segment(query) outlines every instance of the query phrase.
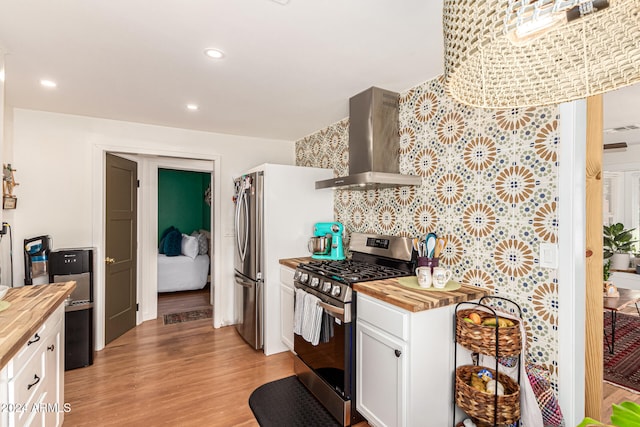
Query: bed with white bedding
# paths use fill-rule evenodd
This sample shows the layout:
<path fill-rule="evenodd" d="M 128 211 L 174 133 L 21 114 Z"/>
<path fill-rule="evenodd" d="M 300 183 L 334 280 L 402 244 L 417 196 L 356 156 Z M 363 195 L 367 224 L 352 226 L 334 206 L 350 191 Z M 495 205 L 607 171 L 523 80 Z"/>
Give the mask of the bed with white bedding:
<path fill-rule="evenodd" d="M 183 255 L 169 257 L 163 254 L 158 254 L 158 292 L 171 292 L 202 289 L 206 285 L 208 276 L 210 259 L 208 255 L 198 255 L 194 258 Z"/>

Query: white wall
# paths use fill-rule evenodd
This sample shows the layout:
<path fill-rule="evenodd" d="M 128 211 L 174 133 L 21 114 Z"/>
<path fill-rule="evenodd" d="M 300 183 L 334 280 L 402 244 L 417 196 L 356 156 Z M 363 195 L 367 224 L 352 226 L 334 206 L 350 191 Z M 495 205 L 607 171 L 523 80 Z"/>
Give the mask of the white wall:
<path fill-rule="evenodd" d="M 233 324 L 233 231 L 232 178 L 247 169 L 265 162 L 295 164 L 294 142 L 227 135 L 61 114 L 19 109 L 13 110 L 13 158 L 11 162 L 17 170 L 17 180 L 20 184 L 17 190 L 18 204 L 13 221 L 15 285 L 21 285 L 24 279 L 22 241 L 26 238 L 46 234 L 53 238 L 53 248 L 94 246 L 98 237 L 94 231 L 92 207 L 101 204 L 101 194 L 95 194 L 92 184 L 96 167 L 92 161 L 97 146 L 121 147 L 123 151 L 147 154 L 159 153 L 193 158 L 193 153 L 202 153 L 203 157 L 219 156 L 221 183 L 221 251 L 215 255 L 220 257 L 222 285 L 228 287 L 221 305 L 224 309 L 223 324 Z M 3 277 L 8 268 L 3 263 Z"/>
<path fill-rule="evenodd" d="M 626 149 L 606 150 L 603 153 L 603 171 L 610 171 L 640 170 L 640 144 L 630 144 Z"/>

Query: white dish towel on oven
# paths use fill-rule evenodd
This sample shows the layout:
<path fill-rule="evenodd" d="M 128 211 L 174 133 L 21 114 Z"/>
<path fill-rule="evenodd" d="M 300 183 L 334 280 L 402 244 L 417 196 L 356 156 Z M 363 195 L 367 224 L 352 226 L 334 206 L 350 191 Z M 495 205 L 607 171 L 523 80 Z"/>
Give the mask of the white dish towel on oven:
<path fill-rule="evenodd" d="M 323 308 L 319 305 L 320 299 L 312 294 L 307 293 L 304 300 L 304 312 L 302 328 L 302 337 L 313 345 L 317 345 L 319 342 L 321 326 L 322 326 L 322 320 Z"/>
<path fill-rule="evenodd" d="M 298 335 L 302 335 L 302 328 L 304 313 L 304 301 L 307 294 L 303 289 L 296 288 L 295 293 L 294 318 L 294 333 Z"/>

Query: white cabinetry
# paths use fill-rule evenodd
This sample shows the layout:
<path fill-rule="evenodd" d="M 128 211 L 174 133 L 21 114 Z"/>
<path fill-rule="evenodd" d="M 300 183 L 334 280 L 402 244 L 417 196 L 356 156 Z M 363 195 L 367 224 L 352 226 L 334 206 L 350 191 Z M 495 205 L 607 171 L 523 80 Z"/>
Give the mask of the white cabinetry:
<path fill-rule="evenodd" d="M 371 297 L 357 293 L 356 354 L 356 408 L 372 426 L 439 426 L 452 425 L 452 402 L 453 330 L 453 310 L 452 306 L 412 313 Z"/>
<path fill-rule="evenodd" d="M 49 427 L 62 425 L 64 410 L 64 361 L 63 356 L 64 305 L 60 305 L 40 327 L 35 334 L 31 336 L 21 349 L 7 364 L 0 372 L 0 395 L 3 406 L 0 421 L 0 425 L 4 427 L 31 426 L 44 426 Z"/>
<path fill-rule="evenodd" d="M 281 313 L 280 322 L 281 340 L 292 352 L 294 347 L 294 334 L 293 330 L 294 314 L 294 297 L 295 293 L 294 282 L 294 270 L 285 266 L 281 266 L 280 271 L 280 301 Z"/>

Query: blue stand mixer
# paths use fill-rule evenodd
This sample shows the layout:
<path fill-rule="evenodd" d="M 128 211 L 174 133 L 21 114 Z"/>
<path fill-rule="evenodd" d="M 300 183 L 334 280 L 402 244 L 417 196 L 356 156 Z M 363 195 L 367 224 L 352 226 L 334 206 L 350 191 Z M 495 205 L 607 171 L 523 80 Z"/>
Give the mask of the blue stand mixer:
<path fill-rule="evenodd" d="M 309 242 L 309 249 L 312 254 L 312 258 L 316 259 L 333 260 L 341 260 L 345 259 L 343 244 L 343 238 L 344 226 L 338 222 L 323 222 L 314 224 L 314 235 Z"/>

